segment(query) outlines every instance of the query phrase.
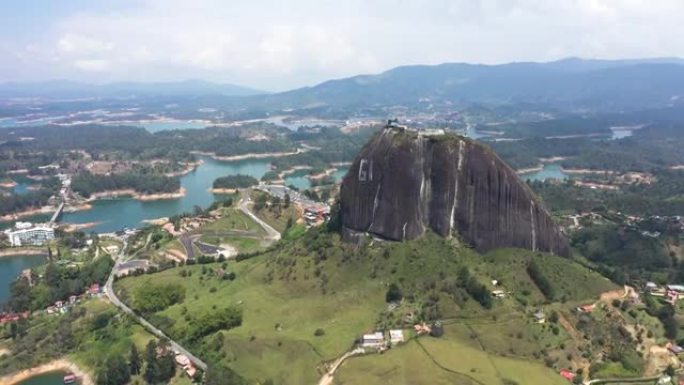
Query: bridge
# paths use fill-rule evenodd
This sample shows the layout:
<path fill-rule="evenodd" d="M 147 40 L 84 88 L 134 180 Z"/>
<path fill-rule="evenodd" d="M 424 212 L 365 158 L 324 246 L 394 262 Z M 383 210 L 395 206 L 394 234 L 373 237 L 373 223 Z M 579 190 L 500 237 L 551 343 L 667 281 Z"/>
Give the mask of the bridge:
<path fill-rule="evenodd" d="M 54 214 L 53 214 L 49 223 L 51 225 L 55 224 L 59 217 L 62 213 L 64 209 L 65 204 L 63 201 L 58 207 Z"/>

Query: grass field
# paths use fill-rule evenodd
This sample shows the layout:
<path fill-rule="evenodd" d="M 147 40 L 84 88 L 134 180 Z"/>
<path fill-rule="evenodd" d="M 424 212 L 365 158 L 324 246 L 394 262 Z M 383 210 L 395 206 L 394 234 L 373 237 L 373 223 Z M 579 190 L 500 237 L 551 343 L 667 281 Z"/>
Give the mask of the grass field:
<path fill-rule="evenodd" d="M 338 238 L 312 229 L 297 240 L 283 243 L 274 252 L 238 262 L 229 262 L 227 270 L 237 274 L 235 281 L 220 280 L 211 273 L 219 264 L 179 267 L 155 274 L 126 278 L 116 282 L 116 290 L 124 289 L 131 298 L 141 286 L 173 282 L 181 284 L 186 290 L 185 302 L 167 308 L 156 315 L 173 320 L 167 331 L 182 338 L 194 315 L 210 312 L 221 306 L 236 305 L 244 311 L 242 326 L 223 332 L 225 342 L 218 352 L 212 352 L 244 377 L 257 381 L 273 380 L 275 384 L 295 385 L 314 383 L 320 377 L 322 364 L 344 354 L 361 334 L 400 325 L 411 327 L 402 320 L 405 312 L 415 312 L 419 319 L 425 316 L 426 305 L 436 309 L 438 318 L 444 320 L 448 332 L 444 339 L 420 339 L 425 350 L 416 342 L 382 355 L 352 359 L 341 373 L 338 382 L 351 383 L 368 371 L 374 373 L 366 383 L 457 383 L 504 383 L 535 384 L 522 380 L 528 369 L 536 383 L 555 384 L 558 376 L 541 364 L 540 352 L 558 350 L 560 345 L 568 342 L 569 336 L 557 326 L 535 324 L 531 319 L 531 313 L 546 300 L 526 273 L 527 262 L 540 259 L 555 291 L 569 304 L 546 304 L 548 311 L 555 307 L 567 309 L 576 302 L 596 300 L 602 291 L 614 289 L 614 285 L 598 275 L 567 259 L 520 250 L 502 250 L 483 256 L 442 238 L 429 235 L 413 242 L 370 245 L 361 249 L 341 243 Z M 503 288 L 513 295 L 494 302 L 492 309 L 485 309 L 459 290 L 451 289 L 454 278 L 464 266 L 480 281 L 487 284 L 493 279 L 501 280 Z M 396 310 L 388 311 L 384 297 L 390 282 L 399 283 L 406 299 Z M 204 337 L 201 350 L 212 343 L 214 335 Z M 322 336 L 314 336 L 314 331 L 320 328 L 326 333 Z M 409 369 L 407 363 L 426 362 Z M 192 274 L 181 277 L 181 269 Z M 448 369 L 434 370 L 441 365 Z"/>
<path fill-rule="evenodd" d="M 203 226 L 200 230 L 202 242 L 219 246 L 223 244 L 228 244 L 234 247 L 241 253 L 249 253 L 263 248 L 265 244 L 261 238 L 265 235 L 264 229 L 242 212 L 234 208 L 224 208 L 222 211 L 222 218 L 212 223 Z"/>
<path fill-rule="evenodd" d="M 372 330 L 377 315 L 384 307 L 384 286 L 379 282 L 365 281 L 354 284 L 353 271 L 346 272 L 351 284 L 348 288 L 338 291 L 333 295 L 322 295 L 312 283 L 305 280 L 285 282 L 275 279 L 270 283 L 265 283 L 264 278 L 269 268 L 267 258 L 257 258 L 237 263 L 230 263 L 228 269 L 237 273 L 236 281 L 221 281 L 208 275 L 201 278 L 201 266 L 190 266 L 182 268 L 193 271 L 191 277 L 181 278 L 178 273 L 181 268 L 172 269 L 154 275 L 123 279 L 116 283 L 117 288 L 125 288 L 128 293 L 134 293 L 138 287 L 152 283 L 178 282 L 186 288 L 186 301 L 182 304 L 172 306 L 159 314 L 175 320 L 173 328 L 180 333 L 188 325 L 181 313 L 185 311 L 190 314 L 210 311 L 214 305 L 239 305 L 244 311 L 243 326 L 224 333 L 227 340 L 223 349 L 227 362 L 240 373 L 250 378 L 272 379 L 279 384 L 295 384 L 312 383 L 320 377 L 317 368 L 322 361 L 331 360 L 350 348 L 356 338 L 365 332 Z M 313 332 L 319 328 L 325 329 L 325 336 L 315 337 Z M 216 288 L 216 292 L 210 294 L 211 288 Z"/>
<path fill-rule="evenodd" d="M 391 350 L 381 355 L 377 354 L 351 358 L 338 371 L 335 376 L 334 385 L 357 384 L 394 384 L 398 385 L 421 384 L 445 384 L 468 385 L 482 384 L 491 385 L 508 385 L 512 384 L 529 385 L 560 385 L 568 383 L 552 370 L 537 362 L 491 355 L 481 349 L 476 342 L 468 337 L 468 330 L 462 325 L 446 326 L 443 338 L 423 337 Z"/>
<path fill-rule="evenodd" d="M 224 208 L 222 211 L 222 217 L 218 220 L 202 227 L 201 231 L 208 234 L 217 233 L 222 233 L 232 231 L 254 232 L 260 234 L 265 233 L 259 225 L 246 215 L 237 209 L 235 208 Z"/>

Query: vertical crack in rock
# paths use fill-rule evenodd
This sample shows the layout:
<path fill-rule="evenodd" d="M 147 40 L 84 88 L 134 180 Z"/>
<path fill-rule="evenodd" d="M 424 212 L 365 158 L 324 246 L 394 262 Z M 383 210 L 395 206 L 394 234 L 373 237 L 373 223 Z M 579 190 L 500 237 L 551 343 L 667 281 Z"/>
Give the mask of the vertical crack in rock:
<path fill-rule="evenodd" d="M 375 221 L 376 212 L 378 207 L 378 203 L 379 195 L 382 185 L 379 184 L 376 190 L 376 192 L 373 205 L 373 213 L 371 218 L 371 222 L 369 226 L 367 231 L 370 231 Z"/>

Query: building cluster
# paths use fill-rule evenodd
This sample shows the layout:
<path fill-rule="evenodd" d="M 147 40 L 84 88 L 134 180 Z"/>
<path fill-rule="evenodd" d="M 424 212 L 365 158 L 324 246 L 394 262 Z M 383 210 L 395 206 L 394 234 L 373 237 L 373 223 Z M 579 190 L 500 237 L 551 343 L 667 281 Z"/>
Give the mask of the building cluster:
<path fill-rule="evenodd" d="M 389 331 L 388 336 L 385 335 L 385 332 L 381 331 L 377 331 L 373 333 L 365 334 L 362 337 L 361 343 L 361 347 L 365 348 L 376 349 L 380 351 L 385 350 L 390 347 L 395 346 L 403 342 L 404 342 L 404 337 L 403 330 L 399 329 L 393 329 Z"/>
<path fill-rule="evenodd" d="M 304 211 L 304 217 L 308 225 L 312 226 L 317 225 L 323 222 L 328 220 L 330 216 L 330 207 L 325 204 L 317 204 L 319 203 L 305 206 Z"/>
<path fill-rule="evenodd" d="M 196 368 L 193 365 L 189 358 L 179 352 L 175 352 L 175 361 L 180 368 L 185 372 L 188 377 L 193 378 L 197 372 Z"/>
<path fill-rule="evenodd" d="M 385 128 L 400 132 L 411 132 L 416 133 L 421 136 L 439 136 L 445 134 L 445 130 L 437 128 L 411 128 L 405 125 L 400 125 L 397 119 L 391 119 L 387 121 Z"/>
<path fill-rule="evenodd" d="M 46 307 L 46 313 L 49 314 L 55 314 L 55 315 L 68 313 L 70 309 L 82 300 L 92 297 L 97 297 L 103 295 L 103 287 L 96 283 L 92 283 L 88 288 L 84 294 L 78 295 L 71 295 L 67 301 L 56 301 L 53 305 Z"/>
<path fill-rule="evenodd" d="M 666 301 L 670 303 L 674 306 L 679 299 L 684 298 L 684 285 L 670 284 L 660 286 L 653 282 L 647 282 L 645 286 L 645 291 L 649 293 L 653 296 L 660 297 L 664 297 Z"/>
<path fill-rule="evenodd" d="M 41 246 L 53 239 L 55 236 L 54 227 L 48 224 L 33 224 L 29 222 L 17 222 L 13 228 L 5 230 L 5 233 L 12 247 L 29 246 Z"/>

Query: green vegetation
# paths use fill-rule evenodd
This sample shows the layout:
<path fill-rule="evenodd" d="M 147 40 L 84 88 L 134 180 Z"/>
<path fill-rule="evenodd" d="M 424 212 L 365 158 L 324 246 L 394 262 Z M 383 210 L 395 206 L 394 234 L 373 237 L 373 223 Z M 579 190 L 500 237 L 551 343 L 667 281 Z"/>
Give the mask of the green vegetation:
<path fill-rule="evenodd" d="M 555 296 L 553 288 L 549 280 L 543 274 L 540 268 L 535 261 L 531 261 L 528 265 L 526 270 L 529 276 L 537 287 L 548 300 L 551 301 L 553 300 Z"/>
<path fill-rule="evenodd" d="M 97 175 L 86 172 L 81 172 L 72 178 L 72 190 L 87 198 L 93 193 L 113 190 L 132 189 L 139 193 L 147 194 L 158 193 L 166 193 L 177 192 L 180 188 L 180 180 L 176 177 L 169 177 L 158 174 L 134 172 L 128 172 L 120 174 L 102 175 Z"/>
<path fill-rule="evenodd" d="M 254 207 L 256 215 L 279 232 L 284 233 L 294 228 L 300 216 L 297 207 L 291 203 L 289 195 L 285 195 L 284 199 L 273 197 L 261 191 L 253 191 L 251 195 L 252 200 L 255 202 Z"/>
<path fill-rule="evenodd" d="M 22 194 L 18 194 L 14 192 L 0 195 L 0 215 L 4 215 L 29 209 L 39 208 L 47 204 L 50 197 L 57 193 L 61 185 L 61 184 L 57 178 L 49 178 L 41 181 L 39 190 L 32 191 Z"/>
<path fill-rule="evenodd" d="M 472 385 L 481 384 L 494 385 L 527 384 L 562 385 L 568 382 L 552 370 L 530 360 L 511 357 L 502 357 L 483 351 L 476 341 L 471 338 L 467 327 L 459 325 L 447 325 L 445 329 L 444 337 L 438 339 L 429 337 L 418 339 L 380 355 L 374 354 L 349 359 L 338 371 L 335 376 L 334 384 L 353 384 L 360 383 L 372 385 L 389 384 L 403 385 L 416 384 L 455 384 Z"/>
<path fill-rule="evenodd" d="M 217 277 L 218 264 L 196 265 L 173 268 L 153 275 L 123 278 L 115 283 L 115 289 L 133 304 L 139 288 L 152 284 L 177 283 L 185 288 L 186 300 L 156 313 L 149 318 L 171 336 L 182 338 L 194 333 L 193 329 L 208 314 L 221 312 L 227 306 L 241 310 L 242 322 L 197 334 L 195 339 L 186 341 L 191 349 L 207 361 L 227 366 L 250 380 L 283 384 L 314 383 L 320 375 L 315 367 L 346 352 L 361 334 L 374 330 L 412 327 L 414 322 L 441 320 L 448 324 L 494 322 L 493 327 L 501 329 L 513 318 L 523 323 L 511 324 L 512 337 L 494 345 L 484 340 L 486 351 L 481 354 L 508 354 L 508 349 L 522 344 L 514 335 L 521 328 L 531 330 L 525 340 L 529 348 L 521 349 L 519 362 L 529 364 L 541 350 L 550 351 L 557 348 L 562 336 L 555 335 L 551 327 L 542 329 L 527 318 L 527 306 L 544 303 L 545 297 L 525 272 L 530 261 L 537 260 L 559 296 L 569 301 L 579 301 L 597 297 L 601 292 L 616 287 L 607 280 L 567 259 L 519 250 L 501 250 L 494 254 L 482 256 L 469 249 L 454 245 L 451 241 L 430 235 L 411 242 L 358 247 L 341 243 L 338 237 L 314 228 L 295 240 L 281 243 L 275 251 L 227 265 L 237 276 L 233 281 Z M 501 280 L 505 290 L 520 294 L 521 298 L 491 299 L 486 283 L 493 279 Z M 402 295 L 394 310 L 388 310 L 386 303 L 388 291 L 395 302 L 398 297 L 388 282 L 395 282 Z M 479 293 L 490 301 L 488 306 L 473 300 Z M 462 284 L 457 277 L 465 266 L 469 275 Z M 508 379 L 520 378 L 513 371 L 502 376 Z M 456 338 L 466 343 L 471 340 L 467 333 Z M 467 291 L 469 280 L 478 290 Z M 405 317 L 408 312 L 414 315 L 408 322 Z"/>
<path fill-rule="evenodd" d="M 120 357 L 128 358 L 133 345 L 142 350 L 152 337 L 130 318 L 120 314 L 108 303 L 99 299 L 87 299 L 71 309 L 67 314 L 61 315 L 34 314 L 29 320 L 8 324 L 2 330 L 3 338 L 9 338 L 7 347 L 12 350 L 13 355 L 4 357 L 0 369 L 1 375 L 36 366 L 61 357 L 66 356 L 91 373 L 107 372 L 108 362 L 114 367 Z M 13 336 L 12 330 L 18 331 Z"/>
<path fill-rule="evenodd" d="M 174 304 L 182 303 L 185 297 L 185 288 L 181 285 L 169 283 L 162 285 L 150 284 L 139 288 L 135 294 L 135 300 L 133 308 L 137 311 L 143 313 L 151 313 L 163 310 Z"/>
<path fill-rule="evenodd" d="M 7 306 L 14 311 L 36 310 L 43 309 L 59 300 L 65 301 L 72 295 L 79 295 L 84 293 L 89 285 L 93 283 L 104 284 L 114 263 L 110 256 L 105 255 L 83 266 L 68 264 L 59 264 L 52 262 L 48 263 L 42 277 L 32 276 L 33 286 L 29 285 L 29 280 L 23 277 L 12 283 L 10 290 L 10 298 Z"/>
<path fill-rule="evenodd" d="M 247 175 L 238 174 L 236 175 L 230 175 L 222 177 L 217 178 L 213 183 L 213 189 L 230 189 L 245 188 L 253 186 L 258 184 L 258 180 L 252 177 Z"/>
<path fill-rule="evenodd" d="M 632 215 L 645 216 L 652 215 L 669 216 L 684 212 L 684 196 L 680 193 L 684 187 L 684 170 L 661 170 L 654 173 L 656 181 L 650 184 L 639 184 L 622 187 L 618 190 L 605 190 L 591 189 L 579 186 L 570 180 L 562 183 L 534 181 L 529 183 L 532 189 L 543 198 L 546 205 L 554 211 L 567 213 L 597 211 L 614 211 Z"/>

